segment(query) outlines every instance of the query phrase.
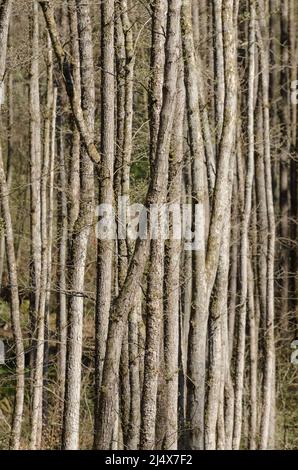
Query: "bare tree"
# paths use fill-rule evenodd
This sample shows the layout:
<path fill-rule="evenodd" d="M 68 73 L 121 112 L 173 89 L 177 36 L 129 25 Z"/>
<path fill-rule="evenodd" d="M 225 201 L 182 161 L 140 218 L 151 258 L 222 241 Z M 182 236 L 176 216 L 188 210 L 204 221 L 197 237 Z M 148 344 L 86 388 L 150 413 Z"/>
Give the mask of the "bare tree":
<path fill-rule="evenodd" d="M 81 378 L 82 334 L 83 323 L 84 301 L 82 294 L 84 290 L 84 280 L 86 259 L 90 230 L 93 220 L 94 192 L 94 185 L 93 164 L 85 149 L 81 149 L 80 178 L 81 189 L 80 194 L 80 207 L 79 214 L 73 229 L 70 276 L 70 282 L 72 291 L 69 303 L 69 311 L 67 341 L 66 381 L 64 415 L 63 432 L 63 440 L 62 445 L 64 449 L 77 449 L 79 445 L 79 422 Z M 82 109 L 89 131 L 92 132 L 94 125 L 94 80 L 92 36 L 90 20 L 89 4 L 84 1 L 77 0 L 77 10 L 78 32 L 80 51 L 81 85 L 81 95 Z"/>
<path fill-rule="evenodd" d="M 115 104 L 114 91 L 114 0 L 101 3 L 101 39 L 102 83 L 101 106 L 101 116 L 102 120 L 101 129 L 101 150 L 102 160 L 99 175 L 100 184 L 99 199 L 99 203 L 108 204 L 113 205 L 114 150 L 114 138 L 115 134 L 114 121 L 114 102 Z M 111 238 L 106 240 L 99 239 L 97 250 L 97 293 L 96 316 L 96 353 L 95 374 L 96 388 L 95 425 L 94 442 L 97 442 L 100 392 L 102 377 L 102 370 L 105 353 L 112 293 L 112 266 L 114 250 L 114 240 Z"/>
<path fill-rule="evenodd" d="M 24 401 L 25 383 L 25 363 L 23 339 L 21 324 L 19 298 L 18 278 L 14 242 L 14 236 L 9 199 L 9 188 L 5 172 L 2 151 L 2 146 L 0 141 L 0 176 L 1 204 L 5 225 L 5 240 L 9 279 L 11 294 L 11 320 L 15 345 L 16 363 L 16 388 L 11 435 L 10 445 L 12 449 L 17 450 L 20 448 Z M 7 42 L 12 1 L 3 1 L 0 7 L 0 41 L 2 45 L 0 56 L 0 65 L 1 89 L 3 89 L 3 81 L 5 73 L 6 62 Z"/>

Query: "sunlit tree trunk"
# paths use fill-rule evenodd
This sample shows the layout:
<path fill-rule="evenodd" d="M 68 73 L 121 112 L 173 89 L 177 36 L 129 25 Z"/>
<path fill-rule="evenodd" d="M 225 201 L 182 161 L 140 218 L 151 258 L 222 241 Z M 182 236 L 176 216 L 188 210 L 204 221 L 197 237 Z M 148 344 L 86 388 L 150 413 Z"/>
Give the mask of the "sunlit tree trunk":
<path fill-rule="evenodd" d="M 111 1 L 103 2 L 101 6 L 101 39 L 102 81 L 101 104 L 101 115 L 102 119 L 101 130 L 101 145 L 102 163 L 99 175 L 100 184 L 99 187 L 99 204 L 113 204 L 113 184 L 114 152 L 114 104 L 115 100 L 114 85 L 114 0 Z M 96 447 L 99 437 L 99 410 L 100 390 L 102 379 L 102 371 L 108 331 L 108 327 L 112 288 L 112 266 L 114 246 L 114 241 L 111 239 L 102 240 L 98 239 L 97 266 L 97 291 L 96 314 L 96 384 L 95 429 L 94 446 Z"/>
<path fill-rule="evenodd" d="M 84 300 L 83 296 L 86 259 L 90 231 L 93 220 L 94 194 L 94 183 L 93 164 L 89 157 L 85 148 L 81 148 L 80 175 L 81 194 L 79 215 L 75 223 L 71 251 L 70 283 L 72 291 L 70 294 L 67 339 L 67 353 L 65 395 L 62 447 L 67 450 L 79 448 L 79 423 L 81 379 L 81 367 Z M 94 122 L 94 80 L 92 34 L 88 1 L 77 0 L 78 38 L 79 36 L 81 79 L 81 99 L 84 118 L 88 126 L 89 132 L 93 132 Z"/>
<path fill-rule="evenodd" d="M 31 372 L 33 389 L 32 406 L 32 418 L 30 444 L 31 449 L 36 449 L 38 441 L 38 437 L 41 417 L 42 397 L 42 382 L 44 327 L 44 318 L 40 310 L 41 268 L 42 261 L 41 214 L 41 120 L 39 88 L 39 16 L 38 3 L 33 1 L 30 22 L 30 30 L 32 57 L 31 61 L 30 78 L 30 152 L 31 162 L 30 166 L 31 174 L 31 251 L 32 255 L 31 278 L 31 301 L 30 305 L 32 329 L 32 352 L 31 367 L 33 368 Z"/>

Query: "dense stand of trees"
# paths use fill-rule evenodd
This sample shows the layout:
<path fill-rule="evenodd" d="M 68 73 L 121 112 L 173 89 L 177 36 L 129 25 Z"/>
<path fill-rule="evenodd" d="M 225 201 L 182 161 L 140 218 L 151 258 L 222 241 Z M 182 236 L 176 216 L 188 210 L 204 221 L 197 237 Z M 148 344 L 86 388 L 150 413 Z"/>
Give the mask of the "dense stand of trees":
<path fill-rule="evenodd" d="M 1 111 L 0 164 L 1 221 L 0 232 L 0 339 L 5 340 L 6 362 L 0 369 L 0 448 L 125 449 L 248 449 L 297 448 L 297 365 L 290 362 L 291 343 L 297 335 L 297 108 L 298 6 L 294 0 L 110 0 L 95 2 L 84 0 L 0 0 L 0 101 Z M 154 207 L 158 224 L 150 217 L 144 235 L 142 223 Z M 167 207 L 168 235 L 163 234 Z"/>

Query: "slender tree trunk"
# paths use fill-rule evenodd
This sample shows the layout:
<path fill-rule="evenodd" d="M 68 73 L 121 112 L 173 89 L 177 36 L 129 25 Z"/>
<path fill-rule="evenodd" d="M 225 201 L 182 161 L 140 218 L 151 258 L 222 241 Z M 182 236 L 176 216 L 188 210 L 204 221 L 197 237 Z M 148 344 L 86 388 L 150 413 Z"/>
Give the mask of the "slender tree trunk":
<path fill-rule="evenodd" d="M 100 183 L 99 203 L 110 205 L 113 203 L 113 179 L 114 157 L 114 55 L 114 0 L 101 3 L 101 32 L 102 74 L 101 117 L 102 115 L 101 144 L 102 164 L 99 175 Z M 114 241 L 110 239 L 102 240 L 98 239 L 97 266 L 97 292 L 96 315 L 96 373 L 95 377 L 96 383 L 95 425 L 94 444 L 95 448 L 99 438 L 99 410 L 100 390 L 102 379 L 102 370 L 105 353 L 108 330 L 109 315 L 111 303 L 112 281 L 112 266 L 114 245 Z"/>
<path fill-rule="evenodd" d="M 12 163 L 13 150 L 12 143 L 13 112 L 13 75 L 11 71 L 8 71 L 7 84 L 7 107 L 8 111 L 7 122 L 7 181 L 8 189 L 10 189 L 12 178 L 12 172 L 13 168 Z M 5 256 L 5 238 L 4 234 L 1 234 L 0 241 L 0 287 L 1 289 L 4 268 Z M 1 39 L 2 43 L 6 41 L 4 39 L 2 35 Z M 8 50 L 10 49 L 9 38 L 8 39 Z M 1 88 L 4 90 L 4 83 Z M 3 30 L 1 30 L 2 34 L 3 36 Z M 9 13 L 9 10 L 6 12 Z"/>
<path fill-rule="evenodd" d="M 142 400 L 141 407 L 141 429 L 140 444 L 142 449 L 153 449 L 155 445 L 155 429 L 157 406 L 158 379 L 160 371 L 160 359 L 159 351 L 161 339 L 161 323 L 163 316 L 162 294 L 163 290 L 163 272 L 164 240 L 163 242 L 161 231 L 157 229 L 156 239 L 151 240 L 150 247 L 148 280 L 147 293 L 147 312 L 145 353 L 144 362 L 144 379 Z M 159 126 L 160 120 L 159 115 L 161 107 L 161 89 L 163 81 L 162 66 L 164 62 L 164 53 L 163 49 L 164 43 L 161 33 L 164 23 L 164 7 L 160 1 L 156 1 L 153 5 L 152 38 L 151 63 L 152 71 L 149 107 L 150 125 L 151 173 L 153 173 L 155 160 Z M 161 199 L 163 203 L 167 194 L 164 190 Z M 167 175 L 167 169 L 164 175 L 166 185 Z"/>
<path fill-rule="evenodd" d="M 170 238 L 167 242 L 165 248 L 165 262 L 164 285 L 165 292 L 164 319 L 164 346 L 166 385 L 166 427 L 164 443 L 164 450 L 177 449 L 178 443 L 178 389 L 179 367 L 179 330 L 180 326 L 179 315 L 179 301 L 180 291 L 179 287 L 180 275 L 181 240 L 174 238 L 174 230 L 175 218 L 170 228 Z M 183 69 L 181 66 L 180 76 L 178 81 L 177 92 L 175 118 L 173 129 L 169 162 L 168 202 L 170 210 L 172 205 L 176 209 L 180 206 L 181 200 L 182 170 L 183 154 L 183 138 L 184 132 L 182 115 L 184 117 L 185 97 L 185 93 L 183 79 Z"/>
<path fill-rule="evenodd" d="M 268 445 L 271 406 L 272 402 L 272 391 L 275 387 L 274 378 L 274 369 L 275 365 L 274 356 L 274 265 L 275 243 L 275 220 L 273 200 L 271 168 L 270 147 L 270 128 L 269 105 L 269 66 L 268 53 L 265 48 L 266 40 L 262 35 L 262 30 L 263 26 L 262 23 L 257 28 L 260 57 L 262 74 L 261 73 L 262 83 L 262 101 L 264 121 L 264 159 L 265 181 L 266 199 L 268 219 L 268 239 L 267 262 L 267 305 L 264 336 L 265 338 L 265 348 L 264 361 L 265 359 L 263 386 L 263 395 L 261 424 L 260 449 L 266 449 Z"/>
<path fill-rule="evenodd" d="M 39 83 L 39 20 L 38 3 L 33 1 L 30 22 L 30 27 L 32 56 L 30 74 L 30 134 L 31 174 L 31 252 L 32 256 L 31 279 L 31 300 L 30 304 L 32 331 L 32 344 L 31 373 L 33 390 L 32 403 L 32 418 L 30 444 L 31 449 L 36 449 L 41 416 L 41 395 L 42 389 L 40 383 L 40 373 L 42 377 L 43 357 L 44 325 L 44 318 L 40 313 L 41 266 L 42 262 L 41 215 L 41 129 Z"/>
<path fill-rule="evenodd" d="M 17 270 L 14 247 L 14 239 L 9 202 L 9 192 L 7 185 L 3 162 L 1 144 L 0 146 L 0 181 L 2 205 L 3 214 L 6 228 L 6 251 L 8 267 L 9 281 L 11 288 L 11 319 L 14 339 L 16 350 L 16 389 L 10 445 L 13 450 L 19 450 L 21 442 L 21 432 L 23 413 L 25 385 L 25 361 L 23 340 L 20 317 L 19 294 Z"/>
<path fill-rule="evenodd" d="M 47 91 L 46 114 L 44 125 L 44 142 L 43 157 L 41 177 L 41 191 L 40 195 L 41 201 L 41 259 L 40 288 L 40 292 L 37 322 L 37 333 L 36 356 L 34 379 L 33 412 L 32 422 L 31 449 L 35 450 L 41 446 L 43 397 L 43 376 L 44 364 L 45 342 L 45 320 L 47 293 L 48 275 L 48 249 L 49 251 L 47 218 L 48 212 L 47 188 L 48 184 L 50 157 L 50 115 L 53 104 L 53 98 L 52 53 L 50 41 L 48 41 L 47 74 Z"/>
<path fill-rule="evenodd" d="M 66 450 L 79 448 L 79 423 L 81 379 L 82 335 L 84 302 L 83 298 L 85 269 L 88 243 L 91 225 L 93 221 L 94 191 L 93 163 L 90 159 L 86 150 L 82 147 L 80 169 L 81 187 L 80 210 L 79 215 L 74 227 L 70 273 L 70 282 L 72 290 L 69 305 L 67 354 L 65 399 L 62 446 Z M 94 126 L 94 81 L 92 35 L 89 10 L 89 3 L 84 0 L 77 0 L 78 31 L 80 50 L 81 84 L 81 96 L 84 119 L 91 134 Z"/>
<path fill-rule="evenodd" d="M 228 283 L 229 261 L 230 229 L 230 223 L 226 222 L 223 230 L 221 251 L 219 259 L 218 269 L 210 309 L 210 315 L 209 326 L 210 330 L 209 349 L 210 347 L 208 370 L 208 389 L 206 395 L 205 437 L 205 448 L 208 450 L 216 450 L 217 446 L 217 438 L 220 439 L 220 446 L 225 446 L 225 438 L 224 425 L 220 420 L 225 418 L 221 412 L 221 405 L 223 402 L 223 386 L 225 379 L 225 371 L 226 363 L 224 359 L 226 352 L 223 348 L 223 344 L 227 345 L 224 341 L 223 318 L 227 313 L 227 291 L 226 287 Z M 231 191 L 227 210 L 231 211 L 231 206 L 232 184 L 230 184 Z M 233 176 L 233 168 L 230 175 Z M 219 430 L 218 437 L 216 430 Z M 228 213 L 228 220 L 230 214 Z"/>
<path fill-rule="evenodd" d="M 25 385 L 25 361 L 23 339 L 21 327 L 17 268 L 14 244 L 14 236 L 11 215 L 9 200 L 9 188 L 5 173 L 2 152 L 2 146 L 0 141 L 0 181 L 1 205 L 5 226 L 5 240 L 11 300 L 10 309 L 11 307 L 11 320 L 14 340 L 15 344 L 16 364 L 16 389 L 10 440 L 10 447 L 14 450 L 19 450 L 21 443 L 21 434 L 23 414 Z M 6 62 L 7 42 L 12 2 L 8 0 L 1 3 L 0 8 L 0 41 L 1 45 L 0 60 L 0 86 L 2 90 Z"/>
<path fill-rule="evenodd" d="M 224 72 L 224 66 L 223 35 L 222 6 L 223 4 L 222 0 L 213 0 L 213 13 L 214 29 L 213 27 L 214 35 L 214 59 L 215 63 L 214 67 L 215 79 L 215 89 L 216 93 L 215 106 L 216 139 L 217 145 L 218 147 L 221 137 L 223 124 L 224 112 L 225 89 Z"/>
<path fill-rule="evenodd" d="M 198 245 L 193 253 L 193 273 L 192 300 L 188 346 L 188 358 L 187 375 L 188 379 L 187 390 L 187 420 L 189 428 L 187 446 L 192 449 L 197 448 L 203 448 L 204 410 L 204 394 L 205 354 L 208 314 L 206 300 L 205 255 L 205 228 L 204 224 L 205 218 L 204 210 L 206 194 L 204 163 L 204 151 L 200 121 L 198 87 L 196 81 L 196 66 L 191 17 L 191 4 L 190 0 L 183 0 L 182 5 L 182 13 L 181 20 L 182 42 L 185 70 L 186 108 L 187 112 L 190 143 L 190 150 L 192 165 L 192 196 L 194 208 L 193 217 L 197 219 L 196 236 L 198 240 Z"/>
<path fill-rule="evenodd" d="M 137 450 L 139 446 L 140 429 L 141 419 L 141 387 L 140 378 L 139 355 L 138 345 L 139 341 L 139 326 L 141 315 L 142 303 L 141 305 L 142 297 L 142 293 L 140 288 L 138 288 L 139 292 L 136 298 L 136 304 L 129 315 L 129 328 L 128 335 L 129 357 L 130 404 L 129 423 L 127 437 L 127 449 Z"/>
<path fill-rule="evenodd" d="M 248 233 L 250 220 L 252 200 L 252 191 L 254 172 L 254 98 L 255 87 L 254 85 L 255 73 L 255 9 L 254 0 L 250 0 L 249 50 L 249 66 L 248 89 L 248 152 L 244 194 L 244 203 L 241 227 L 240 232 L 240 251 L 241 261 L 240 268 L 241 284 L 239 305 L 238 335 L 237 339 L 236 358 L 235 400 L 233 446 L 234 449 L 239 449 L 241 436 L 242 414 L 243 405 L 242 401 L 243 397 L 243 386 L 245 362 L 245 346 L 246 330 L 247 308 L 248 276 L 249 250 L 249 244 Z"/>

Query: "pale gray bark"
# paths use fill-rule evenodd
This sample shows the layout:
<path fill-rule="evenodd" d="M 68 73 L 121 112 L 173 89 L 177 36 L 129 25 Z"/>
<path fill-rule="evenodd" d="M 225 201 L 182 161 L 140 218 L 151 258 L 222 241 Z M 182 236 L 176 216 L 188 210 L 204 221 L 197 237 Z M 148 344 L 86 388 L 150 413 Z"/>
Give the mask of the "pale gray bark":
<path fill-rule="evenodd" d="M 21 327 L 21 321 L 19 299 L 18 277 L 14 243 L 14 237 L 9 199 L 9 188 L 4 168 L 2 152 L 2 146 L 0 141 L 0 177 L 1 205 L 5 226 L 5 240 L 10 290 L 11 301 L 10 305 L 13 336 L 15 344 L 16 364 L 16 387 L 10 441 L 10 447 L 14 450 L 19 450 L 21 443 L 21 435 L 23 414 L 25 385 L 25 361 L 23 339 Z M 0 8 L 0 41 L 1 45 L 0 60 L 0 86 L 4 78 L 6 63 L 7 41 L 12 1 L 2 1 Z"/>
<path fill-rule="evenodd" d="M 68 204 L 68 236 L 71 240 L 74 225 L 79 213 L 80 197 L 80 133 L 74 121 L 72 128 L 71 157 L 68 185 L 69 185 Z M 78 37 L 77 14 L 75 0 L 68 1 L 68 11 L 69 27 L 71 38 L 71 49 L 73 72 L 74 87 L 79 90 L 81 86 L 80 65 L 79 46 Z M 79 96 L 79 101 L 81 101 Z"/>
<path fill-rule="evenodd" d="M 205 228 L 204 224 L 205 218 L 204 210 L 206 194 L 206 190 L 204 166 L 204 149 L 201 128 L 199 108 L 199 102 L 194 45 L 191 18 L 191 4 L 190 0 L 183 0 L 182 7 L 181 26 L 185 73 L 186 105 L 190 142 L 190 149 L 192 165 L 192 195 L 194 207 L 199 210 L 194 214 L 199 219 L 197 236 L 199 240 L 199 244 L 193 253 L 193 275 L 191 317 L 188 343 L 187 392 L 187 419 L 190 430 L 188 431 L 187 446 L 192 449 L 203 448 L 204 411 L 205 365 L 205 354 L 208 314 L 206 300 L 205 255 Z"/>
<path fill-rule="evenodd" d="M 252 190 L 254 174 L 254 106 L 255 100 L 254 98 L 255 86 L 254 82 L 255 78 L 255 7 L 254 0 L 251 0 L 250 5 L 249 56 L 248 98 L 248 152 L 246 170 L 243 211 L 240 232 L 240 266 L 241 286 L 239 298 L 239 309 L 238 332 L 236 354 L 235 404 L 234 428 L 233 441 L 233 449 L 239 449 L 241 436 L 243 386 L 245 362 L 245 348 L 247 309 L 248 276 L 249 250 L 249 244 L 248 233 L 251 213 L 252 199 Z"/>
<path fill-rule="evenodd" d="M 146 334 L 144 365 L 144 376 L 143 391 L 141 407 L 141 428 L 140 445 L 142 449 L 151 449 L 155 447 L 155 425 L 157 417 L 157 402 L 158 380 L 161 365 L 159 352 L 161 337 L 161 323 L 163 316 L 163 300 L 162 302 L 164 266 L 163 260 L 164 254 L 164 243 L 161 232 L 158 230 L 157 239 L 151 240 L 150 244 L 149 267 L 147 293 Z M 151 121 L 150 147 L 151 151 L 150 157 L 151 173 L 154 173 L 156 154 L 156 150 L 160 120 L 161 100 L 162 99 L 161 88 L 163 83 L 164 43 L 162 33 L 164 26 L 164 7 L 163 2 L 157 1 L 153 6 L 152 37 L 151 63 L 152 71 L 149 110 L 149 114 Z M 160 198 L 161 203 L 165 202 L 166 196 L 166 187 L 168 175 L 168 170 L 166 165 L 163 177 L 163 182 L 164 186 Z M 166 153 L 169 153 L 169 139 L 167 145 Z"/>
<path fill-rule="evenodd" d="M 72 73 L 72 65 L 63 47 L 59 34 L 55 20 L 53 8 L 50 0 L 38 0 L 43 12 L 46 23 L 51 39 L 53 48 L 60 67 L 60 71 L 62 75 L 74 118 L 83 143 L 89 157 L 94 164 L 100 163 L 101 159 L 100 155 L 95 145 L 93 131 L 92 127 L 89 127 L 81 103 L 81 98 L 79 90 L 74 85 L 75 82 Z"/>
<path fill-rule="evenodd" d="M 210 350 L 209 355 L 206 401 L 205 424 L 205 446 L 206 450 L 216 450 L 218 447 L 225 448 L 225 435 L 223 407 L 223 389 L 226 378 L 226 362 L 225 357 L 228 351 L 222 347 L 227 348 L 228 345 L 223 323 L 226 321 L 227 311 L 227 291 L 229 267 L 230 226 L 230 222 L 227 221 L 223 229 L 221 251 L 218 264 L 218 268 L 210 307 L 209 334 L 209 346 Z M 229 201 L 227 209 L 228 212 L 227 217 L 230 221 L 232 186 L 233 167 L 231 171 L 230 192 Z"/>
<path fill-rule="evenodd" d="M 168 450 L 173 449 L 177 449 L 178 443 L 178 406 L 179 352 L 179 333 L 180 323 L 179 319 L 180 273 L 181 245 L 181 240 L 171 238 L 166 242 L 165 251 L 165 261 L 164 284 L 165 293 L 164 308 L 164 353 L 166 384 L 165 400 L 166 412 L 166 427 L 163 447 Z M 185 93 L 183 77 L 183 69 L 181 66 L 180 76 L 178 80 L 175 117 L 171 145 L 169 163 L 169 172 L 168 193 L 167 200 L 170 207 L 181 203 L 182 168 L 184 145 L 183 146 L 184 129 L 182 116 L 184 116 L 185 106 Z M 170 226 L 170 230 L 175 227 Z"/>
<path fill-rule="evenodd" d="M 100 437 L 97 447 L 103 449 L 108 447 L 111 439 L 112 428 L 110 418 L 115 406 L 114 400 L 121 349 L 121 340 L 124 326 L 131 305 L 135 301 L 136 288 L 140 281 L 144 270 L 148 247 L 148 240 L 138 239 L 128 271 L 125 282 L 112 308 L 104 367 L 103 372 L 102 390 L 100 400 Z M 163 179 L 167 157 L 167 153 L 174 114 L 174 98 L 176 89 L 177 73 L 177 62 L 179 38 L 179 17 L 181 2 L 177 0 L 169 2 L 168 17 L 166 40 L 165 86 L 163 90 L 163 95 L 160 124 L 157 143 L 155 163 L 155 169 L 146 198 L 146 207 L 150 204 L 158 204 L 162 195 Z"/>
<path fill-rule="evenodd" d="M 102 82 L 101 105 L 101 145 L 102 163 L 99 174 L 100 183 L 99 198 L 99 203 L 109 204 L 113 204 L 114 148 L 114 106 L 115 102 L 114 91 L 114 0 L 101 3 L 101 40 Z M 99 425 L 100 389 L 102 381 L 102 371 L 105 354 L 111 301 L 112 285 L 112 268 L 114 244 L 113 240 L 108 239 L 103 241 L 99 239 L 97 251 L 97 288 L 96 311 L 96 365 L 95 378 L 96 382 L 95 425 L 94 446 L 96 447 L 99 437 Z"/>
<path fill-rule="evenodd" d="M 81 191 L 79 215 L 74 227 L 71 258 L 72 264 L 70 268 L 70 281 L 72 292 L 70 296 L 69 307 L 67 353 L 65 401 L 64 412 L 62 447 L 67 450 L 79 448 L 79 431 L 81 376 L 82 338 L 84 303 L 83 295 L 86 259 L 90 230 L 93 219 L 94 195 L 94 185 L 93 164 L 86 149 L 81 148 L 81 163 L 80 176 Z M 80 51 L 81 93 L 82 110 L 84 114 L 84 121 L 88 127 L 90 134 L 90 138 L 93 143 L 94 113 L 94 80 L 92 34 L 90 21 L 89 2 L 82 0 L 76 0 L 77 8 L 78 32 Z"/>
<path fill-rule="evenodd" d="M 225 90 L 226 88 L 223 128 L 217 164 L 216 179 L 214 190 L 214 195 L 207 247 L 206 262 L 206 271 L 208 291 L 209 296 L 215 279 L 221 237 L 221 230 L 224 222 L 223 215 L 224 214 L 228 198 L 227 184 L 230 165 L 230 159 L 234 157 L 233 149 L 235 137 L 237 109 L 237 92 L 238 76 L 236 66 L 236 35 L 232 12 L 233 6 L 231 0 L 225 0 L 223 3 L 223 22 L 226 27 L 223 34 L 224 48 L 225 80 Z"/>
<path fill-rule="evenodd" d="M 42 164 L 40 196 L 41 211 L 40 215 L 41 219 L 41 262 L 40 285 L 40 292 L 37 321 L 37 334 L 36 355 L 34 375 L 33 412 L 32 418 L 31 449 L 35 450 L 41 446 L 42 423 L 43 385 L 43 375 L 45 344 L 45 321 L 47 293 L 49 269 L 48 266 L 49 249 L 47 217 L 48 215 L 48 193 L 47 189 L 49 176 L 50 154 L 50 147 L 51 111 L 53 104 L 53 80 L 52 51 L 50 42 L 48 37 L 47 75 L 47 90 L 46 117 L 44 123 L 44 138 L 43 159 Z M 36 4 L 36 12 L 38 8 Z"/>
<path fill-rule="evenodd" d="M 10 445 L 13 450 L 17 450 L 20 448 L 24 401 L 25 381 L 25 361 L 23 339 L 21 327 L 19 299 L 18 279 L 16 261 L 14 247 L 14 237 L 9 202 L 9 191 L 7 187 L 6 177 L 4 169 L 1 144 L 0 146 L 0 180 L 2 207 L 6 230 L 6 251 L 8 267 L 9 280 L 11 292 L 11 317 L 13 333 L 16 350 L 16 389 Z"/>
<path fill-rule="evenodd" d="M 265 323 L 265 364 L 263 384 L 263 406 L 261 422 L 260 448 L 265 450 L 268 446 L 270 424 L 270 415 L 272 400 L 272 391 L 275 387 L 274 378 L 274 369 L 275 365 L 274 356 L 274 265 L 275 243 L 275 218 L 273 200 L 271 167 L 270 134 L 269 99 L 269 72 L 268 49 L 264 48 L 267 41 L 262 34 L 263 25 L 261 21 L 261 25 L 257 24 L 257 31 L 260 55 L 261 68 L 262 72 L 261 76 L 262 80 L 262 101 L 264 121 L 264 163 L 265 177 L 266 199 L 268 219 L 268 239 L 267 264 L 268 268 L 267 275 L 267 307 Z"/>
<path fill-rule="evenodd" d="M 215 113 L 216 135 L 216 142 L 218 148 L 222 133 L 224 114 L 225 87 L 224 74 L 223 28 L 222 12 L 222 8 L 223 4 L 222 0 L 213 0 L 213 15 L 214 27 L 213 31 L 214 37 L 214 55 L 215 64 L 214 68 L 215 78 Z"/>
<path fill-rule="evenodd" d="M 43 337 L 44 333 L 42 324 L 44 319 L 40 317 L 40 299 L 41 277 L 42 250 L 41 229 L 41 120 L 39 86 L 39 19 L 38 4 L 34 1 L 32 5 L 30 24 L 30 44 L 32 52 L 32 57 L 30 67 L 30 86 L 29 90 L 30 110 L 30 179 L 31 184 L 30 188 L 31 192 L 31 255 L 32 259 L 31 274 L 31 294 L 30 309 L 32 329 L 32 344 L 31 373 L 33 390 L 32 405 L 32 418 L 30 444 L 31 449 L 35 449 L 37 444 L 41 415 L 41 400 L 40 369 L 42 372 L 43 353 Z"/>
<path fill-rule="evenodd" d="M 297 64 L 297 29 L 298 11 L 295 0 L 140 0 L 106 0 L 98 3 L 81 0 L 0 0 L 1 172 L 0 263 L 0 336 L 4 338 L 9 366 L 1 370 L 4 381 L 10 369 L 12 392 L 5 386 L 0 420 L 8 430 L 0 435 L 1 447 L 87 449 L 119 450 L 232 449 L 269 449 L 294 446 L 292 382 L 281 379 L 286 375 L 294 380 L 293 365 L 288 363 L 287 342 L 296 329 L 297 259 Z M 180 240 L 152 238 L 152 218 L 146 240 L 122 236 L 131 223 L 129 209 L 125 221 L 119 217 L 119 196 L 144 205 L 147 218 L 152 205 L 165 204 L 167 230 L 180 228 L 171 213 L 173 203 L 190 229 Z M 97 202 L 111 205 L 114 214 L 113 229 L 118 238 L 98 241 L 93 189 L 97 187 Z M 24 349 L 28 347 L 28 382 L 24 380 Z M 12 306 L 12 321 L 7 321 L 7 307 Z"/>
<path fill-rule="evenodd" d="M 130 396 L 130 401 L 129 422 L 127 436 L 127 449 L 137 450 L 139 446 L 139 442 L 141 418 L 141 389 L 139 356 L 140 356 L 138 347 L 139 341 L 139 324 L 141 320 L 142 306 L 142 292 L 139 286 L 136 298 L 136 304 L 129 315 L 128 348 L 129 346 L 129 374 Z"/>
<path fill-rule="evenodd" d="M 0 41 L 2 49 L 2 52 L 0 56 L 0 85 L 2 91 L 3 81 L 5 76 L 6 68 L 6 56 L 7 52 L 8 34 L 10 17 L 12 5 L 12 0 L 2 0 L 0 7 Z"/>
<path fill-rule="evenodd" d="M 10 189 L 12 177 L 12 172 L 13 168 L 12 163 L 13 150 L 12 141 L 13 114 L 13 76 L 12 71 L 7 71 L 7 85 L 6 87 L 8 115 L 7 118 L 7 163 L 6 168 L 8 189 Z M 4 234 L 1 234 L 0 241 L 0 287 L 1 289 L 4 269 L 5 255 L 5 239 Z M 0 37 L 0 41 L 5 49 L 5 40 L 3 36 L 4 31 L 1 29 L 2 33 L 2 37 Z M 8 50 L 10 49 L 9 42 L 9 37 L 7 43 Z M 4 93 L 4 82 L 2 85 L 2 90 Z M 4 20 L 5 14 L 2 18 L 2 22 Z M 9 10 L 7 10 L 6 14 L 9 14 Z M 4 6 L 1 7 L 4 8 Z"/>

